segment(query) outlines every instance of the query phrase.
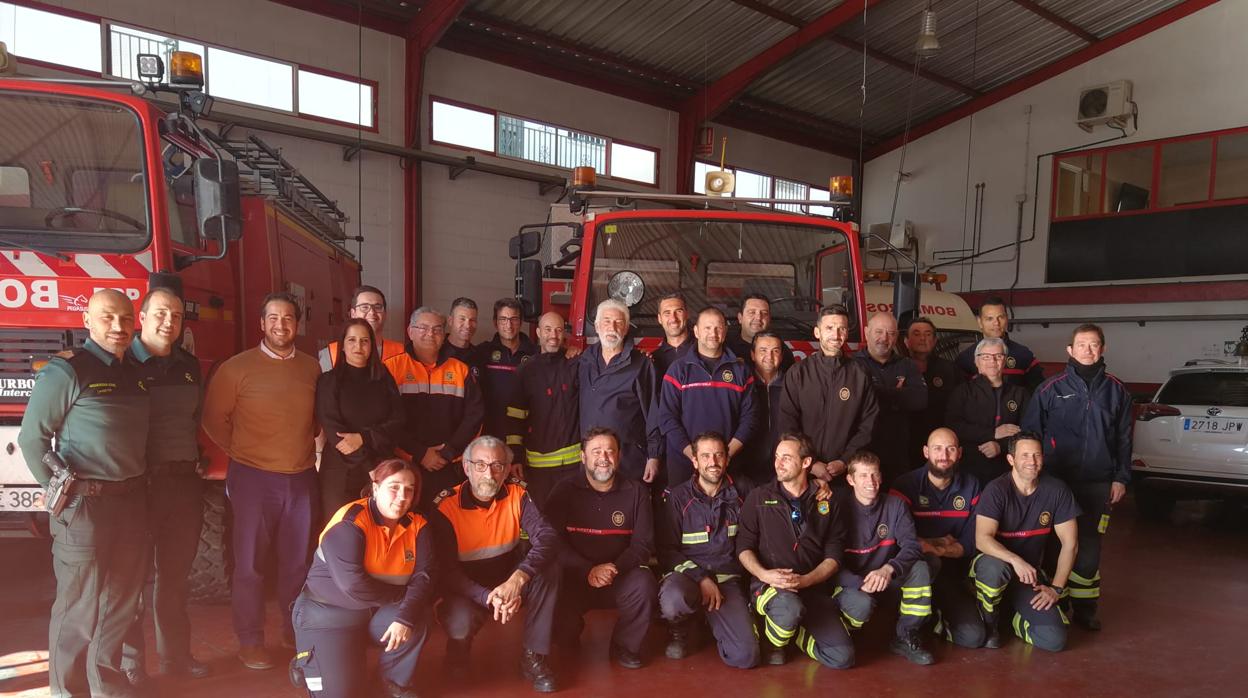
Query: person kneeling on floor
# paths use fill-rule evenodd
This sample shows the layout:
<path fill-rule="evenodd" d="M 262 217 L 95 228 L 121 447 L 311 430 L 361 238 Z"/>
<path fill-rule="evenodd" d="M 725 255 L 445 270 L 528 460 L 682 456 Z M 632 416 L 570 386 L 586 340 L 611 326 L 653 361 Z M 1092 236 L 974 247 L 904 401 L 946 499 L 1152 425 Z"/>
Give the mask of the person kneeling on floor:
<path fill-rule="evenodd" d="M 490 617 L 504 624 L 526 606 L 521 671 L 539 693 L 556 691 L 556 679 L 546 660 L 550 652 L 553 619 L 560 576 L 557 568 L 558 536 L 535 504 L 521 481 L 506 476 L 512 462 L 512 451 L 501 439 L 486 435 L 469 442 L 462 459 L 467 481 L 438 495 L 431 517 L 444 565 L 444 594 L 437 615 L 448 636 L 446 661 L 451 677 L 461 685 L 470 677 L 469 655 L 474 636 Z M 522 532 L 530 542 L 527 552 L 521 545 Z"/>
<path fill-rule="evenodd" d="M 1001 602 L 1007 602 L 1014 612 L 1012 623 L 1015 633 L 1031 645 L 1054 652 L 1062 650 L 1066 641 L 1068 620 L 1058 606 L 1073 567 L 1078 546 L 1077 518 L 1080 510 L 1070 489 L 1058 479 L 1043 474 L 1043 448 L 1040 436 L 1033 432 L 1020 432 L 1009 444 L 1007 456 L 1012 471 L 990 482 L 981 495 L 976 518 L 976 545 L 981 554 L 973 561 L 971 574 L 975 581 L 981 614 L 987 626 L 986 648 L 1000 648 L 998 617 Z M 1042 570 L 1046 546 L 1055 533 L 1061 545 L 1053 579 L 1049 581 Z"/>
<path fill-rule="evenodd" d="M 380 462 L 370 474 L 372 495 L 342 506 L 325 527 L 303 590 L 295 601 L 292 614 L 297 650 L 290 667 L 292 681 L 305 687 L 315 698 L 332 698 L 380 695 L 392 698 L 411 698 L 417 695 L 412 686 L 420 653 L 428 633 L 428 613 L 433 601 L 432 577 L 436 560 L 432 533 L 424 517 L 410 509 L 419 495 L 419 476 L 411 463 L 397 458 Z M 381 691 L 368 690 L 365 650 L 369 641 L 380 646 Z"/>
<path fill-rule="evenodd" d="M 853 490 L 843 506 L 848 516 L 848 534 L 843 567 L 833 578 L 834 592 L 848 626 L 855 629 L 862 627 L 872 616 L 880 594 L 900 590 L 899 616 L 896 626 L 896 636 L 890 646 L 891 651 L 916 664 L 927 665 L 935 662 L 932 655 L 923 645 L 919 631 L 931 613 L 931 576 L 909 511 L 900 499 L 881 495 L 882 475 L 878 456 L 868 451 L 859 451 L 847 459 L 848 469 L 847 481 Z"/>

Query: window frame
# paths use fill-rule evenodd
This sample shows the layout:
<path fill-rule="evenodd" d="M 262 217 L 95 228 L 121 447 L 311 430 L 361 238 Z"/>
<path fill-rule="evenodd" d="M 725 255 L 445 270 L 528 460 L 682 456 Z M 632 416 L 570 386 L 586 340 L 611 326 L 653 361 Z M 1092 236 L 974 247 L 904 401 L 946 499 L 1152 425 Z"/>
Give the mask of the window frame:
<path fill-rule="evenodd" d="M 1050 182 L 1049 223 L 1149 214 L 1174 211 L 1248 204 L 1248 195 L 1215 199 L 1219 143 L 1223 137 L 1248 135 L 1248 125 L 1232 128 L 1202 132 L 1095 148 L 1080 149 L 1061 153 L 1053 157 Z M 1205 200 L 1164 206 L 1160 204 L 1160 194 L 1162 167 L 1162 152 L 1166 144 L 1211 140 L 1208 189 Z M 1106 173 L 1110 153 L 1141 148 L 1151 148 L 1153 153 L 1148 207 L 1140 209 L 1120 212 L 1111 210 L 1106 199 L 1108 186 Z M 1083 157 L 1099 158 L 1101 178 L 1097 207 L 1101 212 L 1058 216 L 1058 184 L 1060 164 L 1064 158 Z"/>
<path fill-rule="evenodd" d="M 294 77 L 295 89 L 295 114 L 300 118 L 327 124 L 347 127 L 371 133 L 380 133 L 380 120 L 379 105 L 380 82 L 376 80 L 354 76 L 322 68 L 298 63 Z M 370 102 L 372 125 L 368 126 L 305 113 L 300 110 L 299 89 L 299 73 L 304 71 L 318 75 L 351 82 L 370 87 L 372 91 Z"/>
<path fill-rule="evenodd" d="M 605 140 L 604 172 L 597 172 L 598 177 L 624 182 L 647 188 L 659 189 L 661 177 L 661 148 L 609 136 L 600 132 L 590 131 L 521 115 L 516 113 L 444 97 L 430 93 L 428 97 L 425 113 L 427 124 L 425 130 L 428 143 L 465 152 L 490 155 L 501 159 L 570 173 L 572 169 L 549 163 L 499 153 L 498 124 L 499 117 L 503 116 L 554 129 L 559 129 Z M 488 115 L 494 120 L 493 151 L 488 151 L 434 139 L 433 106 L 435 102 Z M 611 176 L 611 145 L 616 144 L 653 152 L 655 156 L 655 183 L 650 183 L 625 177 Z"/>
<path fill-rule="evenodd" d="M 722 167 L 735 173 L 744 170 L 752 174 L 769 177 L 771 181 L 771 185 L 769 198 L 776 198 L 776 180 L 783 180 L 787 182 L 807 186 L 807 199 L 809 199 L 811 190 L 816 189 L 823 191 L 831 191 L 827 186 L 820 186 L 799 178 L 777 175 L 749 168 L 742 168 L 726 161 Z M 747 204 L 778 212 L 835 220 L 835 216 L 816 213 L 809 210 L 796 212 L 785 209 L 779 208 L 774 204 Z M 702 158 L 695 158 L 695 167 L 693 168 L 695 179 L 690 190 L 695 192 L 700 183 L 696 181 L 697 163 L 709 166 L 713 169 L 719 169 L 719 163 Z M 830 197 L 827 207 L 832 209 L 833 205 Z M 814 207 L 808 205 L 807 210 Z"/>

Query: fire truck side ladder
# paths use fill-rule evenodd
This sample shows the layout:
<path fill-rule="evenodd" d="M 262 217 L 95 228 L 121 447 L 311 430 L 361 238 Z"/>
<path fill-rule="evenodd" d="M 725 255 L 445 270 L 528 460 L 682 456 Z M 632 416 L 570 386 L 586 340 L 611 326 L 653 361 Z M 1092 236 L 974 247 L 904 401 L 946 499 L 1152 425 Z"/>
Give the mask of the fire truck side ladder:
<path fill-rule="evenodd" d="M 248 136 L 246 140 L 230 140 L 207 130 L 206 133 L 216 146 L 230 155 L 239 167 L 241 189 L 244 194 L 265 196 L 277 202 L 287 214 L 304 224 L 325 241 L 348 253 L 343 243 L 346 239 L 344 224 L 350 219 L 336 204 L 282 157 L 280 150 L 271 146 L 255 135 Z"/>

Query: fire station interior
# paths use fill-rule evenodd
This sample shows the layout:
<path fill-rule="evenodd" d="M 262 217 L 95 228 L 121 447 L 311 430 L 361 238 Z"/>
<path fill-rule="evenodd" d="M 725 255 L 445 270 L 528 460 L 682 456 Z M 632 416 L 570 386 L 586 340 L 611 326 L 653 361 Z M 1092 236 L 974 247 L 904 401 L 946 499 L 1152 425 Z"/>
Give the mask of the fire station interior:
<path fill-rule="evenodd" d="M 1241 668 L 1248 608 L 1248 114 L 1247 0 L 220 0 L 214 1 L 0 0 L 0 546 L 0 694 L 51 696 L 49 623 L 57 586 L 44 494 L 15 443 L 38 371 L 59 351 L 81 347 L 88 336 L 80 318 L 93 291 L 115 287 L 133 299 L 176 276 L 187 297 L 183 345 L 206 367 L 261 340 L 255 311 L 270 290 L 294 293 L 309 313 L 295 345 L 312 356 L 338 337 L 358 283 L 386 294 L 385 337 L 404 339 L 411 310 L 469 296 L 481 307 L 476 343 L 495 335 L 490 309 L 496 299 L 520 297 L 530 337 L 542 310 L 564 315 L 570 347 L 597 343 L 594 308 L 613 297 L 630 307 L 629 334 L 648 352 L 663 339 L 659 299 L 680 291 L 690 308 L 719 307 L 733 336 L 746 294 L 769 298 L 772 328 L 802 360 L 820 350 L 814 331 L 821 307 L 847 306 L 849 351 L 865 347 L 867 320 L 883 312 L 928 318 L 938 336 L 933 355 L 951 360 L 983 337 L 976 311 L 990 298 L 1007 306 L 1009 339 L 1030 347 L 1047 379 L 1067 371 L 1072 330 L 1087 322 L 1103 328 L 1106 369 L 1132 398 L 1130 486 L 1102 524 L 1098 631 L 1072 623 L 1064 651 L 1047 653 L 1006 632 L 1000 649 L 966 649 L 929 634 L 934 664 L 920 667 L 889 651 L 895 603 L 853 635 L 857 665 L 841 672 L 796 655 L 784 665 L 735 670 L 721 662 L 709 630 L 689 657 L 665 658 L 666 624 L 653 621 L 636 671 L 608 659 L 615 610 L 589 612 L 579 647 L 552 655 L 561 694 L 609 696 L 672 690 L 760 697 L 840 692 L 887 695 L 1237 695 L 1245 691 Z M 286 671 L 295 651 L 269 642 L 276 666 L 265 672 L 243 667 L 231 617 L 231 511 L 220 472 L 205 468 L 205 523 L 190 577 L 191 654 L 212 671 L 206 678 L 162 675 L 151 614 L 146 618 L 146 696 L 325 696 Z M 516 697 L 534 691 L 518 670 L 523 623 L 489 623 L 472 644 L 472 673 L 453 680 L 445 670 L 445 629 L 432 623 L 411 694 Z M 267 636 L 280 638 L 284 613 L 268 588 Z"/>

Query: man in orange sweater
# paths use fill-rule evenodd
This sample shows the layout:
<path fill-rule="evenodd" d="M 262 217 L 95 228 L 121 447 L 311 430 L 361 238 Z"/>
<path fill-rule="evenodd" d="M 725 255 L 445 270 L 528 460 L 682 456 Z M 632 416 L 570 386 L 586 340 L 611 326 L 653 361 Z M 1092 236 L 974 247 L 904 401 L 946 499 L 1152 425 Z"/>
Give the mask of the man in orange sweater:
<path fill-rule="evenodd" d="M 284 292 L 267 295 L 261 315 L 263 338 L 258 347 L 240 353 L 222 363 L 209 384 L 203 409 L 202 426 L 207 435 L 228 454 L 227 491 L 233 509 L 233 556 L 232 599 L 234 627 L 240 643 L 239 659 L 248 669 L 270 669 L 274 664 L 264 646 L 264 571 L 271 553 L 276 555 L 278 608 L 288 609 L 300 591 L 308 572 L 319 501 L 314 445 L 317 430 L 314 419 L 315 386 L 321 371 L 315 358 L 294 348 L 301 313 L 296 298 Z M 286 612 L 283 643 L 293 648 L 293 630 Z"/>

